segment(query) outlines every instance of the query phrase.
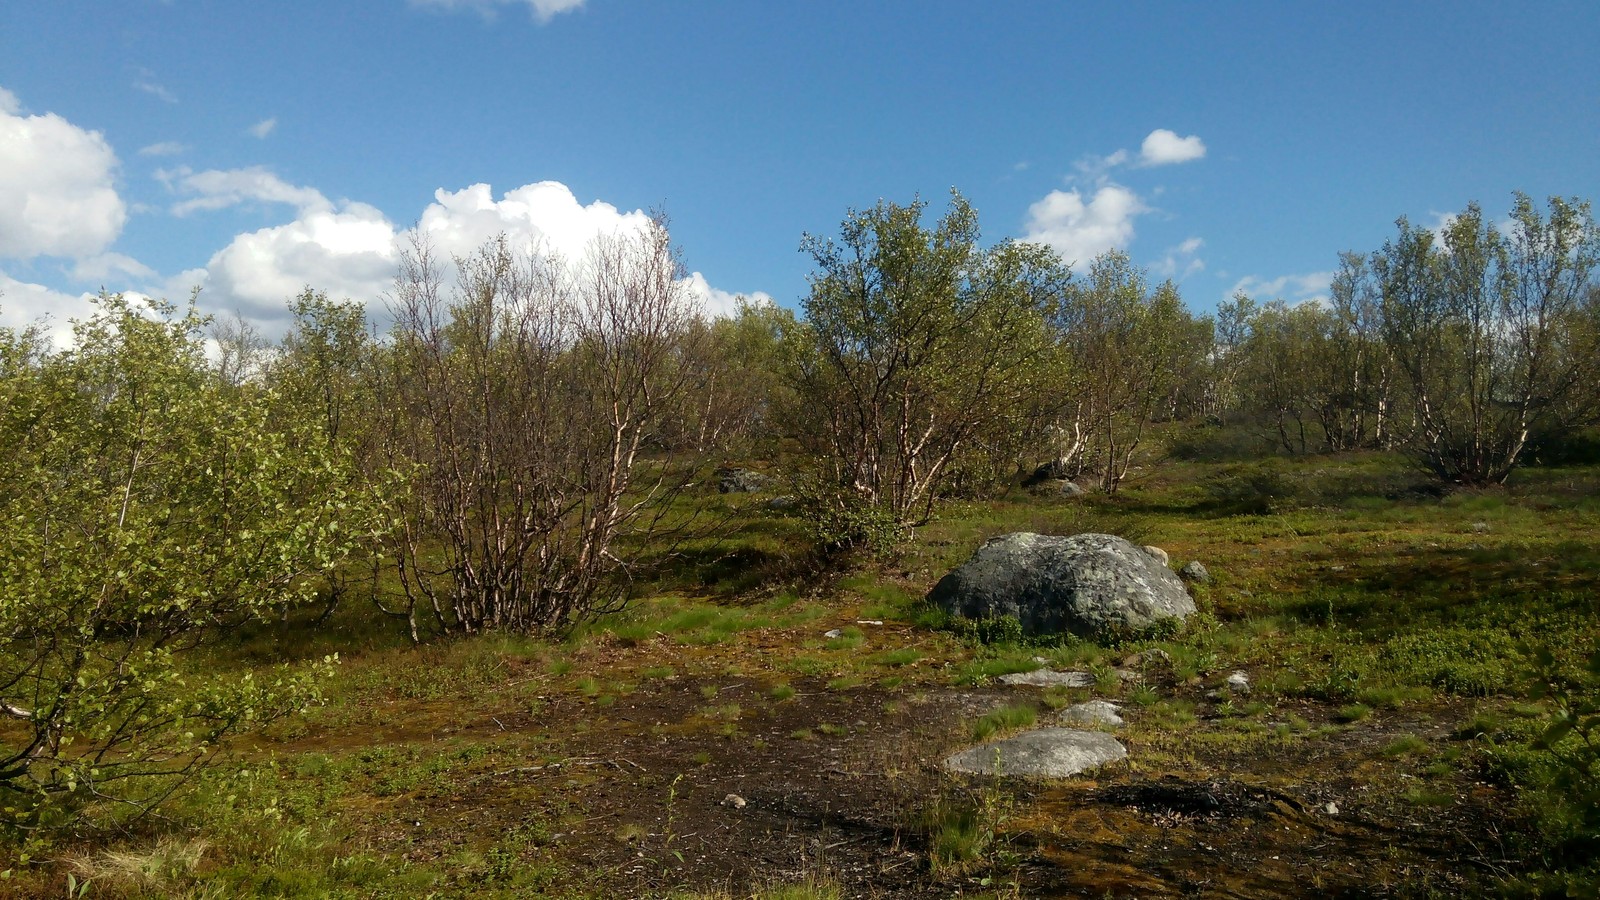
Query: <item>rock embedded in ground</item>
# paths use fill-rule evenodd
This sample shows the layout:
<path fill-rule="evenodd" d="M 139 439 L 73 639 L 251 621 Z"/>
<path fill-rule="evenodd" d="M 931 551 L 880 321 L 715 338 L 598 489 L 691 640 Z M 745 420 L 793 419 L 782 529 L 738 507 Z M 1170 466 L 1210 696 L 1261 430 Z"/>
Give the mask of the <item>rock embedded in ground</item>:
<path fill-rule="evenodd" d="M 719 493 L 740 493 L 757 492 L 765 489 L 771 481 L 767 476 L 753 470 L 736 467 L 720 467 L 713 473 L 717 479 Z"/>
<path fill-rule="evenodd" d="M 1069 706 L 1062 710 L 1059 716 L 1060 722 L 1065 725 L 1105 725 L 1115 727 L 1123 725 L 1124 721 L 1119 714 L 1121 709 L 1117 704 L 1103 700 L 1091 700 Z"/>
<path fill-rule="evenodd" d="M 1198 559 L 1189 562 L 1178 570 L 1179 577 L 1187 581 L 1203 584 L 1209 584 L 1212 579 L 1208 569 Z"/>
<path fill-rule="evenodd" d="M 1029 686 L 1048 687 L 1059 686 L 1077 688 L 1094 686 L 1096 678 L 1092 673 L 1073 671 L 1064 672 L 1045 669 L 1039 669 L 1028 672 L 1007 674 L 999 676 L 998 681 L 1003 684 L 1013 686 Z"/>
<path fill-rule="evenodd" d="M 1133 654 L 1123 659 L 1121 663 L 1123 667 L 1132 668 L 1147 667 L 1157 665 L 1163 665 L 1168 667 L 1172 666 L 1172 658 L 1166 651 L 1160 648 L 1151 648 L 1139 653 Z"/>
<path fill-rule="evenodd" d="M 1249 694 L 1251 686 L 1249 678 L 1247 673 L 1243 671 L 1235 671 L 1227 678 L 1226 683 L 1227 688 L 1234 693 L 1244 695 Z"/>
<path fill-rule="evenodd" d="M 993 538 L 980 547 L 969 560 L 946 575 L 928 595 L 928 600 L 948 613 L 974 619 L 1010 617 L 1019 620 L 1026 635 L 1069 633 L 1093 639 L 1114 637 L 1146 629 L 1162 621 L 1182 620 L 1195 612 L 1195 605 L 1181 580 L 1154 556 L 1123 538 L 1102 534 L 1083 534 L 1070 537 L 1015 533 Z"/>
<path fill-rule="evenodd" d="M 1041 778 L 1067 778 L 1127 757 L 1127 752 L 1124 746 L 1108 733 L 1065 728 L 1044 728 L 1026 732 L 1003 740 L 983 744 L 954 754 L 944 760 L 943 766 L 947 771 L 965 774 L 984 774 Z"/>

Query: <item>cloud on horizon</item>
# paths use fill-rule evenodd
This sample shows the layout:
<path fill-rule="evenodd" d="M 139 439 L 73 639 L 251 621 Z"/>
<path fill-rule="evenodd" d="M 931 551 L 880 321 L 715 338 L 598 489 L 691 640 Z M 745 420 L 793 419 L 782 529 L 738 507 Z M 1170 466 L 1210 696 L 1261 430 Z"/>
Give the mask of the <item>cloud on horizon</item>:
<path fill-rule="evenodd" d="M 1305 303 L 1324 303 L 1329 299 L 1331 282 L 1335 274 L 1332 270 L 1310 273 L 1283 275 L 1269 280 L 1255 275 L 1248 275 L 1238 280 L 1227 292 L 1224 299 L 1228 299 L 1241 292 L 1259 301 L 1281 299 L 1293 305 Z"/>

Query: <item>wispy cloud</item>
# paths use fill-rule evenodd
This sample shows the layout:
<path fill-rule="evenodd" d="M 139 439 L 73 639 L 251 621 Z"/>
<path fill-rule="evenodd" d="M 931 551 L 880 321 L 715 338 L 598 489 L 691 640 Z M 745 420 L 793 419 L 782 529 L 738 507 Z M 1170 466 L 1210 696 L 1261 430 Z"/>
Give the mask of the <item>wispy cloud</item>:
<path fill-rule="evenodd" d="M 333 205 L 321 192 L 313 188 L 291 185 L 263 166 L 226 170 L 209 170 L 198 172 L 182 166 L 174 169 L 159 169 L 154 176 L 173 191 L 189 197 L 172 206 L 174 215 L 184 216 L 197 211 L 214 211 L 249 202 L 284 204 L 306 211 L 331 209 Z"/>
<path fill-rule="evenodd" d="M 1328 299 L 1330 285 L 1335 273 L 1331 270 L 1301 274 L 1284 275 L 1269 279 L 1254 275 L 1245 276 L 1234 283 L 1224 296 L 1231 297 L 1241 292 L 1259 300 L 1281 299 L 1297 305 L 1305 302 L 1320 303 Z"/>
<path fill-rule="evenodd" d="M 450 12 L 460 10 L 468 10 L 476 12 L 488 19 L 492 19 L 499 7 L 521 4 L 527 6 L 536 19 L 542 23 L 547 22 L 558 14 L 573 11 L 582 7 L 587 0 L 410 0 L 413 6 Z"/>
<path fill-rule="evenodd" d="M 1162 258 L 1152 267 L 1158 275 L 1167 278 L 1183 279 L 1206 270 L 1206 263 L 1197 254 L 1204 245 L 1204 241 L 1198 237 L 1190 237 L 1177 245 L 1167 248 Z"/>
<path fill-rule="evenodd" d="M 167 141 L 153 144 L 141 148 L 137 151 L 140 156 L 154 157 L 177 155 L 187 151 L 188 146 L 174 141 Z"/>
<path fill-rule="evenodd" d="M 178 104 L 178 99 L 174 93 L 163 85 L 155 78 L 154 73 L 147 69 L 139 68 L 132 86 L 138 90 L 151 95 L 169 104 Z"/>
<path fill-rule="evenodd" d="M 124 277 L 144 280 L 155 277 L 154 270 L 126 254 L 109 252 L 78 260 L 71 270 L 71 276 L 76 280 L 82 282 L 97 282 L 102 284 L 119 277 Z"/>
<path fill-rule="evenodd" d="M 259 139 L 264 139 L 270 135 L 276 128 L 278 121 L 276 117 L 271 117 L 260 121 L 251 126 L 247 129 L 247 133 Z"/>

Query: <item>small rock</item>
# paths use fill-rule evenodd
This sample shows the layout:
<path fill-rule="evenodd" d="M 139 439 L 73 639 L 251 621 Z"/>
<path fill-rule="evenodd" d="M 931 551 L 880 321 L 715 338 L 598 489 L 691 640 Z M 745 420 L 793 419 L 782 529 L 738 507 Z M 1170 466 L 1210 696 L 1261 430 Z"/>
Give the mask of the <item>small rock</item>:
<path fill-rule="evenodd" d="M 1082 703 L 1075 704 L 1064 709 L 1059 717 L 1062 724 L 1073 724 L 1106 725 L 1114 727 L 1124 725 L 1124 720 L 1119 716 L 1120 708 L 1114 703 L 1103 700 L 1093 700 Z"/>
<path fill-rule="evenodd" d="M 1073 671 L 1062 672 L 1045 669 L 1040 669 L 1029 672 L 1008 674 L 998 677 L 1000 683 L 1012 686 L 1032 686 L 1045 687 L 1054 686 L 1077 687 L 1090 687 L 1096 683 L 1096 677 L 1090 673 Z"/>
<path fill-rule="evenodd" d="M 796 508 L 798 504 L 797 499 L 792 496 L 785 495 L 774 497 L 767 501 L 766 505 L 769 510 L 778 511 L 788 511 Z"/>
<path fill-rule="evenodd" d="M 824 637 L 831 640 L 833 639 L 837 639 L 843 636 L 843 633 L 841 629 L 832 629 L 824 633 Z"/>
<path fill-rule="evenodd" d="M 1105 732 L 1086 731 L 1064 728 L 1043 728 L 1021 734 L 1011 738 L 978 746 L 952 755 L 944 760 L 943 767 L 948 771 L 967 774 L 1061 778 L 1069 777 L 1127 757 L 1126 747 Z"/>
<path fill-rule="evenodd" d="M 1197 560 L 1192 560 L 1178 570 L 1179 577 L 1185 580 L 1202 584 L 1209 584 L 1212 579 L 1210 573 L 1204 565 Z"/>
<path fill-rule="evenodd" d="M 1084 495 L 1086 493 L 1084 489 L 1073 481 L 1065 480 L 1060 483 L 1059 492 L 1063 497 L 1075 497 Z"/>
<path fill-rule="evenodd" d="M 1159 648 L 1151 648 L 1141 652 L 1130 655 L 1122 660 L 1122 666 L 1130 668 L 1144 667 L 1159 664 L 1170 666 L 1172 662 L 1170 654 Z"/>
<path fill-rule="evenodd" d="M 1490 532 L 1490 525 L 1486 522 L 1479 521 L 1472 524 L 1471 529 L 1473 533 L 1481 534 Z"/>
<path fill-rule="evenodd" d="M 1227 688 L 1232 692 L 1236 694 L 1247 695 L 1250 693 L 1250 681 L 1247 673 L 1243 671 L 1235 671 L 1227 678 L 1226 683 Z"/>
<path fill-rule="evenodd" d="M 1323 810 L 1324 813 L 1330 816 L 1335 816 L 1339 814 L 1339 808 L 1336 803 L 1330 801 L 1324 805 Z"/>
<path fill-rule="evenodd" d="M 880 626 L 884 625 L 884 621 L 880 620 L 856 620 L 855 624 L 859 625 Z"/>
<path fill-rule="evenodd" d="M 1141 549 L 1157 559 L 1164 565 L 1169 564 L 1169 557 L 1165 550 L 1159 547 L 1151 545 L 1144 545 Z"/>
<path fill-rule="evenodd" d="M 1141 673 L 1128 669 L 1118 668 L 1113 670 L 1118 678 L 1124 682 L 1143 682 L 1143 676 Z"/>
<path fill-rule="evenodd" d="M 732 793 L 728 793 L 721 802 L 721 805 L 727 807 L 734 809 L 743 809 L 747 805 L 747 801 L 739 795 Z"/>

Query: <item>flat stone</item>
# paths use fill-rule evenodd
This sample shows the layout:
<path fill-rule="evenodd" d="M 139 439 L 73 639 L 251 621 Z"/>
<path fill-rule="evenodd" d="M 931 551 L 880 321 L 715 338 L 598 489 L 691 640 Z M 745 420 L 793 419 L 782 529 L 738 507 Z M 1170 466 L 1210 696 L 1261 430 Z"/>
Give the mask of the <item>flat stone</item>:
<path fill-rule="evenodd" d="M 1044 728 L 1023 733 L 1007 739 L 986 743 L 952 755 L 944 760 L 943 766 L 946 771 L 965 774 L 986 774 L 1042 778 L 1066 778 L 1127 757 L 1126 748 L 1112 736 L 1103 732 L 1061 728 Z"/>
<path fill-rule="evenodd" d="M 1066 707 L 1059 715 L 1060 722 L 1065 725 L 1105 725 L 1115 727 L 1123 725 L 1125 721 L 1119 716 L 1120 708 L 1117 704 L 1103 700 L 1092 700 Z"/>
<path fill-rule="evenodd" d="M 1029 672 L 1000 675 L 998 681 L 1003 684 L 1013 686 L 1035 686 L 1042 687 L 1061 686 L 1079 688 L 1093 686 L 1097 680 L 1091 673 L 1072 671 L 1063 672 L 1046 669 L 1039 669 Z"/>

